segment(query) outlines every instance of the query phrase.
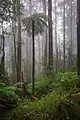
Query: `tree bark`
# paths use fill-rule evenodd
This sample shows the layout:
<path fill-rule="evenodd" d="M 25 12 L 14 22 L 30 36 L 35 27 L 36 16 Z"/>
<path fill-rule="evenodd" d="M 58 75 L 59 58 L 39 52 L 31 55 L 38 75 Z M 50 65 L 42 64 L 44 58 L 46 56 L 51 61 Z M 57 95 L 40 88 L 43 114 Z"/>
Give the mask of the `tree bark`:
<path fill-rule="evenodd" d="M 52 0 L 48 0 L 48 24 L 49 30 L 48 28 L 49 32 L 49 73 L 53 68 L 53 36 L 52 23 Z"/>
<path fill-rule="evenodd" d="M 17 48 L 17 82 L 21 82 L 21 24 L 20 11 L 20 0 L 17 0 L 17 6 L 18 20 L 18 35 Z"/>
<path fill-rule="evenodd" d="M 64 0 L 63 9 L 63 69 L 65 72 L 65 0 Z"/>
<path fill-rule="evenodd" d="M 80 89 L 80 0 L 77 0 L 77 68 L 78 80 L 77 87 L 79 87 Z"/>
<path fill-rule="evenodd" d="M 13 39 L 14 43 L 13 41 L 13 51 L 12 60 L 13 58 L 12 62 L 14 62 L 12 64 L 13 68 L 12 66 L 13 70 L 11 71 L 13 71 L 12 75 L 12 79 L 13 83 L 16 83 L 17 81 L 17 75 L 16 77 L 17 73 L 17 66 L 16 59 L 17 61 L 16 56 L 17 58 L 16 53 L 16 21 L 12 22 L 12 27 Z"/>
<path fill-rule="evenodd" d="M 56 53 L 56 71 L 57 73 L 58 65 L 58 52 L 57 39 L 57 12 L 56 5 L 57 1 L 55 0 L 55 41 Z"/>
<path fill-rule="evenodd" d="M 47 68 L 47 28 L 45 28 L 44 37 L 45 44 L 44 53 L 44 71 L 46 74 Z M 46 20 L 46 0 L 43 0 L 43 12 L 45 16 L 45 22 Z"/>
<path fill-rule="evenodd" d="M 32 64 L 32 95 L 36 94 L 35 93 L 35 46 L 34 33 L 35 22 L 36 21 L 32 20 L 32 51 L 33 55 Z"/>
<path fill-rule="evenodd" d="M 71 44 L 71 48 L 70 53 L 71 51 L 70 60 L 70 66 L 72 70 L 73 61 L 72 60 L 73 55 L 72 57 L 72 52 L 73 48 L 72 50 L 73 46 L 72 35 L 72 0 L 70 1 L 71 3 L 70 2 L 71 10 L 71 34 L 70 38 Z"/>
<path fill-rule="evenodd" d="M 5 76 L 5 38 L 4 34 L 3 21 L 2 23 L 2 50 L 3 54 L 1 58 L 1 75 L 4 76 Z"/>

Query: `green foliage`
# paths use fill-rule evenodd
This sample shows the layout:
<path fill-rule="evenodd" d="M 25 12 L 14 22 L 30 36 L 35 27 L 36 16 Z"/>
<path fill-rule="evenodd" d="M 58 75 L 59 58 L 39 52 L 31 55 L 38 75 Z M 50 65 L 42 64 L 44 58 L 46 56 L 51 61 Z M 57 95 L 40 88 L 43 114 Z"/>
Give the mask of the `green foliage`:
<path fill-rule="evenodd" d="M 14 85 L 16 88 L 16 93 L 22 100 L 24 96 L 24 90 L 22 89 L 24 89 L 23 86 L 24 84 L 26 88 L 27 91 L 26 83 L 22 82 L 19 82 Z"/>
<path fill-rule="evenodd" d="M 0 79 L 0 84 L 3 83 L 6 85 L 10 84 L 9 83 L 9 80 L 7 76 L 1 76 Z"/>
<path fill-rule="evenodd" d="M 16 106 L 19 100 L 20 100 L 18 95 L 16 93 L 16 88 L 12 86 L 9 87 L 9 86 L 4 87 L 5 86 L 0 87 L 0 110 L 3 109 L 5 110 L 6 108 L 7 110 L 12 108 Z M 2 85 L 2 84 L 1 83 L 1 85 Z M 3 85 L 4 85 L 4 84 L 3 83 Z"/>
<path fill-rule="evenodd" d="M 23 19 L 22 21 L 24 26 L 24 30 L 27 30 L 28 33 L 31 33 L 32 29 L 32 20 L 36 21 L 35 22 L 35 33 L 36 35 L 40 33 L 41 35 L 44 30 L 45 25 L 47 28 L 47 25 L 45 21 L 46 18 L 44 14 L 42 13 L 34 13 L 34 14 L 28 17 Z"/>
<path fill-rule="evenodd" d="M 12 110 L 11 113 L 9 110 L 9 115 L 7 112 L 7 116 L 5 120 L 80 120 L 80 89 L 77 89 L 75 88 L 76 84 L 77 74 L 73 72 L 67 72 L 63 73 L 58 73 L 54 76 L 49 75 L 51 76 L 46 75 L 42 76 L 38 79 L 36 81 L 35 92 L 37 97 L 41 99 L 37 100 L 34 102 L 27 100 L 22 101 L 19 106 Z M 4 92 L 1 93 L 3 93 L 7 92 L 7 97 L 9 93 L 9 95 L 13 95 L 14 97 L 14 95 L 10 92 L 15 91 L 15 95 L 18 91 L 15 88 L 15 87 L 5 87 L 5 90 L 0 90 Z M 28 88 L 27 86 L 29 92 L 31 92 L 31 86 L 30 84 Z M 11 96 L 9 97 L 12 98 Z"/>
<path fill-rule="evenodd" d="M 41 98 L 46 95 L 53 91 L 56 91 L 61 92 L 59 91 L 67 92 L 72 88 L 76 87 L 77 74 L 74 72 L 64 72 L 66 73 L 59 72 L 61 73 L 57 73 L 55 76 L 51 75 L 44 75 L 40 77 L 40 78 L 36 80 L 35 85 L 35 95 L 39 98 Z M 28 87 L 29 92 L 31 92 L 31 85 L 29 85 L 29 89 Z"/>
<path fill-rule="evenodd" d="M 19 96 L 16 94 L 16 88 L 13 86 L 9 86 L 4 83 L 1 83 L 0 81 L 0 119 L 2 119 L 2 120 L 6 118 L 4 118 L 6 115 L 7 111 L 8 111 L 16 107 L 18 104 L 20 100 Z M 3 115 L 3 113 L 4 113 L 4 114 Z"/>
<path fill-rule="evenodd" d="M 67 91 L 71 89 L 72 88 L 76 87 L 77 73 L 73 72 L 66 72 L 64 73 L 57 73 L 57 75 L 55 75 L 55 80 L 54 87 L 59 90 Z"/>
<path fill-rule="evenodd" d="M 37 93 L 35 93 L 38 98 L 42 98 L 41 97 L 46 95 L 53 91 L 53 87 L 52 84 L 54 81 L 52 80 L 54 79 L 49 76 L 45 75 L 43 76 L 42 76 L 36 81 L 35 88 L 35 92 Z"/>
<path fill-rule="evenodd" d="M 56 92 L 54 92 L 49 95 L 43 98 L 42 99 L 35 102 L 34 103 L 30 102 L 25 102 L 14 110 L 11 115 L 9 120 L 80 120 L 80 102 L 77 101 L 80 101 L 80 94 L 77 93 L 77 99 L 79 100 L 76 100 L 76 94 L 70 94 L 62 95 Z"/>
<path fill-rule="evenodd" d="M 55 94 L 54 93 L 54 97 L 51 93 L 51 95 L 47 96 L 44 98 L 33 103 L 31 102 L 25 102 L 17 108 L 15 108 L 17 109 L 12 112 L 12 116 L 11 116 L 10 120 L 15 120 L 13 119 L 18 120 L 22 120 L 24 117 L 24 120 L 26 119 L 33 120 L 38 120 L 36 119 L 41 120 L 47 117 L 46 115 L 48 114 L 49 110 L 50 109 L 54 106 L 51 105 L 53 101 L 53 104 L 56 100 L 56 98 L 57 100 L 59 96 Z"/>
<path fill-rule="evenodd" d="M 5 83 L 1 82 L 0 83 L 0 87 L 6 87 Z"/>
<path fill-rule="evenodd" d="M 44 75 L 37 79 L 35 83 L 35 94 L 38 98 L 42 98 L 44 96 L 49 94 L 50 92 L 55 91 L 62 92 L 60 91 L 67 92 L 72 88 L 76 87 L 77 74 L 74 72 L 64 72 L 66 73 L 59 72 L 61 73 L 57 73 L 55 76 L 51 75 Z M 32 87 L 33 86 L 29 85 L 28 90 L 31 94 Z"/>

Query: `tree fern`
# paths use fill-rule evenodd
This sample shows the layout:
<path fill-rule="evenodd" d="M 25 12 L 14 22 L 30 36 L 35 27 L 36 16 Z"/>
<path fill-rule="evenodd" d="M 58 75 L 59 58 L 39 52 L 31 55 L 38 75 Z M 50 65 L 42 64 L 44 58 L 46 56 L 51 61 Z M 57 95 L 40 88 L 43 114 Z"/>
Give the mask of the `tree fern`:
<path fill-rule="evenodd" d="M 35 22 L 35 33 L 36 35 L 40 33 L 41 35 L 44 31 L 44 27 L 46 26 L 47 28 L 47 24 L 45 20 L 45 15 L 42 13 L 36 13 L 32 15 L 26 18 L 25 18 L 22 20 L 24 28 L 23 30 L 27 30 L 28 33 L 31 33 L 32 31 L 32 20 L 36 21 Z M 47 19 L 47 16 L 46 17 Z"/>

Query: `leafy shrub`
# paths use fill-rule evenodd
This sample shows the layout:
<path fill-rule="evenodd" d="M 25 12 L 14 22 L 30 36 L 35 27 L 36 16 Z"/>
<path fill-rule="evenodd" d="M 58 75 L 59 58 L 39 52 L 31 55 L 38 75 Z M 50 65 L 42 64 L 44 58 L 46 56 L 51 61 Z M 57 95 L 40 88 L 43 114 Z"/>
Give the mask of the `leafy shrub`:
<path fill-rule="evenodd" d="M 69 90 L 74 87 L 76 87 L 77 74 L 74 72 L 67 72 L 63 73 L 58 73 L 55 77 L 55 81 L 54 85 L 56 89 L 61 90 L 65 90 L 65 91 Z"/>
<path fill-rule="evenodd" d="M 32 95 L 30 90 L 32 90 L 32 86 L 30 85 L 28 86 L 26 82 L 19 82 L 14 85 L 17 87 L 16 93 L 21 97 L 19 98 L 25 99 L 23 98 L 31 99 L 31 97 Z"/>
<path fill-rule="evenodd" d="M 35 88 L 35 92 L 37 97 L 40 98 L 41 98 L 46 95 L 53 91 L 61 91 L 65 92 L 71 89 L 72 87 L 73 89 L 76 85 L 77 75 L 75 72 L 66 72 L 64 73 L 60 72 L 56 74 L 54 78 L 54 76 L 50 76 L 46 75 L 42 76 L 37 80 L 36 79 Z M 31 87 L 30 88 L 31 90 Z"/>
<path fill-rule="evenodd" d="M 49 93 L 53 91 L 52 82 L 55 82 L 52 80 L 54 79 L 49 76 L 45 75 L 43 76 L 42 76 L 36 81 L 35 88 L 35 93 L 37 97 L 41 98 Z"/>
<path fill-rule="evenodd" d="M 9 118 L 9 120 L 80 120 L 80 103 L 77 101 L 80 101 L 80 94 L 77 94 L 77 99 L 79 100 L 76 100 L 76 96 L 75 93 L 73 98 L 73 94 L 62 95 L 62 96 L 56 92 L 54 93 L 52 93 L 44 98 L 33 103 L 29 102 L 26 102 L 21 105 L 14 110 Z"/>
<path fill-rule="evenodd" d="M 36 94 L 41 97 L 41 99 L 34 102 L 26 101 L 22 103 L 14 110 L 10 113 L 9 112 L 9 116 L 7 120 L 80 120 L 80 89 L 76 89 L 75 87 L 76 85 L 76 81 L 77 77 L 76 73 L 72 72 L 68 72 L 64 73 L 59 73 L 56 75 L 54 81 L 53 78 L 47 76 L 43 76 L 38 80 L 36 82 Z M 44 96 L 45 94 L 46 96 L 42 98 L 41 96 Z M 51 92 L 52 91 L 54 92 Z"/>
<path fill-rule="evenodd" d="M 6 87 L 6 84 L 2 82 L 0 82 L 0 87 Z"/>
<path fill-rule="evenodd" d="M 49 94 L 50 92 L 55 91 L 59 91 L 60 92 L 61 91 L 66 92 L 70 90 L 70 89 L 75 87 L 76 85 L 77 74 L 74 72 L 66 72 L 64 73 L 60 72 L 58 73 L 54 76 L 50 76 L 46 75 L 42 76 L 38 79 L 36 80 L 35 87 L 35 94 L 38 98 L 42 98 L 44 96 Z M 32 91 L 32 87 L 30 84 L 28 89 L 30 93 Z"/>
<path fill-rule="evenodd" d="M 1 76 L 0 79 L 0 83 L 4 83 L 5 85 L 9 85 L 9 80 L 7 76 Z"/>
<path fill-rule="evenodd" d="M 9 87 L 1 87 L 0 90 L 0 109 L 8 109 L 14 107 L 15 107 L 15 106 L 18 102 L 19 98 L 17 94 L 16 93 L 16 88 L 12 86 L 11 87 L 7 86 Z"/>
<path fill-rule="evenodd" d="M 48 117 L 46 116 L 47 114 L 49 118 L 49 113 L 51 112 L 50 109 L 51 111 L 53 107 L 54 110 L 54 105 L 55 101 L 59 98 L 59 96 L 55 94 L 54 95 L 52 94 L 50 95 L 45 97 L 40 100 L 39 100 L 35 102 L 25 102 L 18 107 L 13 111 L 11 117 L 10 115 L 10 120 L 27 120 L 25 119 L 32 120 L 45 120 L 47 119 L 44 119 Z"/>
<path fill-rule="evenodd" d="M 16 93 L 21 99 L 23 96 L 23 88 L 24 82 L 19 82 L 15 84 L 16 89 Z"/>
<path fill-rule="evenodd" d="M 5 120 L 4 116 L 5 118 L 7 112 L 8 111 L 16 107 L 18 104 L 20 100 L 19 96 L 16 94 L 16 88 L 13 86 L 4 86 L 4 84 L 0 84 L 2 85 L 0 88 L 0 119 L 4 120 L 3 119 Z"/>

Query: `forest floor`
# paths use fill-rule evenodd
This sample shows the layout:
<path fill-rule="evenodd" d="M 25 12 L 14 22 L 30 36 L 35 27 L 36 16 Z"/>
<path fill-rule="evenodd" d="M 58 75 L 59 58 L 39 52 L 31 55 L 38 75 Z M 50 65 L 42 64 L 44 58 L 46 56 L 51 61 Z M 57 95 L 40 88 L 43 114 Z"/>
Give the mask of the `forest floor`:
<path fill-rule="evenodd" d="M 34 101 L 29 98 L 23 98 L 21 95 L 21 89 L 17 88 L 17 89 L 13 86 L 5 86 L 0 89 L 0 92 L 3 94 L 0 97 L 1 98 L 2 97 L 2 103 L 0 99 L 0 116 L 1 120 L 80 120 L 80 89 L 76 88 L 76 83 L 77 77 L 76 73 L 72 72 L 68 72 L 64 73 L 59 73 L 55 76 L 45 76 L 47 75 L 42 76 L 36 81 L 35 92 L 36 96 L 38 99 Z M 31 87 L 29 84 L 28 91 L 31 92 Z M 6 113 L 3 115 L 2 116 L 1 112 L 2 112 Z"/>

